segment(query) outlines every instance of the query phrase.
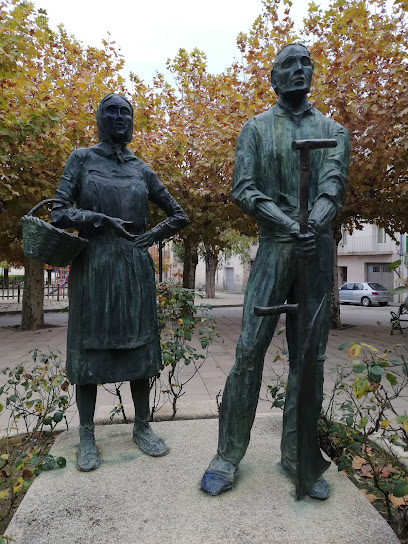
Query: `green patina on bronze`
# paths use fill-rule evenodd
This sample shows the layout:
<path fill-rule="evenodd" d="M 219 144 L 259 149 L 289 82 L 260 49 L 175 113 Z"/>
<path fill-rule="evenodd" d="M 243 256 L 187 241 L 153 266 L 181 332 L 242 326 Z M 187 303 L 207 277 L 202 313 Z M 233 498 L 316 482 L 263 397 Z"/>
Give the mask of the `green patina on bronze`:
<path fill-rule="evenodd" d="M 248 446 L 260 390 L 264 358 L 280 315 L 255 316 L 254 307 L 271 307 L 299 302 L 299 269 L 307 258 L 308 273 L 305 314 L 307 324 L 312 321 L 323 299 L 327 295 L 320 312 L 318 338 L 314 338 L 316 365 L 316 395 L 311 401 L 315 406 L 314 415 L 316 423 L 323 397 L 323 366 L 329 329 L 330 294 L 333 253 L 333 240 L 330 224 L 339 212 L 345 192 L 350 146 L 347 130 L 335 121 L 324 116 L 307 102 L 306 96 L 309 91 L 313 68 L 308 51 L 301 45 L 290 45 L 282 50 L 276 58 L 271 76 L 273 86 L 279 97 L 278 102 L 269 110 L 248 121 L 243 128 L 237 142 L 232 194 L 237 205 L 257 221 L 259 228 L 259 248 L 249 279 L 245 296 L 242 331 L 237 347 L 235 364 L 226 381 L 220 414 L 218 453 L 212 461 L 202 481 L 202 488 L 213 496 L 231 488 L 237 467 L 244 455 Z M 284 413 L 281 448 L 283 467 L 294 476 L 296 471 L 297 455 L 296 419 L 298 358 L 302 355 L 299 351 L 299 314 L 295 312 L 287 314 L 286 331 L 289 349 L 290 365 Z M 333 149 L 320 149 L 311 151 L 308 201 L 309 217 L 309 232 L 305 236 L 299 233 L 299 160 L 297 152 L 292 150 L 293 140 L 336 139 L 337 147 Z M 309 490 L 311 495 L 319 497 L 319 491 Z"/>
<path fill-rule="evenodd" d="M 96 394 L 96 384 L 130 381 L 135 404 L 136 416 L 134 439 L 144 451 L 154 448 L 150 453 L 157 456 L 151 431 L 147 423 L 149 398 L 148 378 L 157 374 L 161 361 L 160 344 L 157 320 L 154 266 L 148 250 L 151 245 L 174 234 L 189 222 L 186 214 L 167 191 L 151 168 L 135 156 L 126 146 L 131 140 L 133 128 L 133 109 L 129 102 L 119 95 L 113 94 L 102 99 L 97 112 L 97 125 L 100 143 L 92 147 L 74 150 L 68 160 L 56 192 L 56 198 L 63 200 L 66 205 L 55 205 L 51 217 L 53 225 L 62 228 L 76 228 L 80 236 L 88 240 L 88 246 L 71 264 L 69 278 L 69 295 L 70 305 L 67 347 L 67 374 L 72 383 L 77 384 L 77 400 L 81 422 L 78 465 L 81 470 L 91 470 L 99 466 L 99 458 L 93 436 L 93 418 Z M 150 200 L 165 211 L 168 218 L 147 232 Z"/>

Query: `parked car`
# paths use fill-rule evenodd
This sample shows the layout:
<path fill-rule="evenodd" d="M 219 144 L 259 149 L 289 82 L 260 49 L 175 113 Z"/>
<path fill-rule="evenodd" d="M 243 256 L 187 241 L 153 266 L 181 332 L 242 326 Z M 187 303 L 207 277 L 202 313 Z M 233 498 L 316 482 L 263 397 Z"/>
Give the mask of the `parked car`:
<path fill-rule="evenodd" d="M 342 285 L 339 289 L 339 297 L 340 303 L 348 304 L 353 303 L 357 304 L 360 303 L 364 306 L 368 307 L 377 302 L 380 306 L 387 306 L 391 299 L 389 290 L 381 284 L 374 282 L 363 283 L 359 282 L 349 282 Z"/>

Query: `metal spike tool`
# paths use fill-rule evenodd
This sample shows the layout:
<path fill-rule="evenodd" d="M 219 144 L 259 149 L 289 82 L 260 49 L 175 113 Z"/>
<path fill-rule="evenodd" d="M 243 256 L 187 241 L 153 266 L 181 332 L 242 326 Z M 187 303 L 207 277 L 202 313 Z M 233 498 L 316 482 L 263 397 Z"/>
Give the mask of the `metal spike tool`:
<path fill-rule="evenodd" d="M 317 355 L 318 351 L 319 335 L 315 333 L 321 327 L 322 315 L 321 310 L 325 303 L 326 295 L 322 300 L 311 322 L 307 325 L 307 256 L 298 256 L 298 277 L 299 299 L 298 304 L 285 304 L 273 307 L 254 307 L 254 313 L 258 316 L 276 315 L 283 313 L 298 313 L 298 341 L 297 396 L 296 426 L 297 430 L 296 494 L 296 499 L 300 500 L 331 464 L 323 457 L 319 446 L 317 432 L 316 395 Z M 308 205 L 310 166 L 309 154 L 311 150 L 337 147 L 337 139 L 307 139 L 292 141 L 292 149 L 300 151 L 299 157 L 300 171 L 300 191 L 299 218 L 300 234 L 308 234 Z"/>

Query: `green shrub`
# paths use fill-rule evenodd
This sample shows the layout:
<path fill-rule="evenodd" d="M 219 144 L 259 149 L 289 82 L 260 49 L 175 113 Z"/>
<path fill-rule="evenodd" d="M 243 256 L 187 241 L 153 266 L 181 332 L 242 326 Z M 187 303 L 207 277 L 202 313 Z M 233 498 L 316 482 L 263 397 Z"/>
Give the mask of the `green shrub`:
<path fill-rule="evenodd" d="M 337 464 L 339 470 L 345 470 L 351 478 L 372 500 L 379 511 L 385 516 L 399 536 L 408 536 L 407 516 L 408 512 L 408 480 L 407 469 L 400 461 L 398 451 L 393 445 L 408 451 L 408 414 L 399 412 L 398 401 L 403 397 L 408 381 L 408 367 L 405 357 L 406 347 L 396 346 L 381 353 L 373 346 L 363 343 L 358 344 L 350 341 L 340 345 L 339 350 L 347 349 L 351 364 L 348 368 L 340 366 L 335 369 L 336 375 L 335 384 L 319 422 L 319 431 L 321 446 Z"/>
<path fill-rule="evenodd" d="M 208 348 L 215 336 L 219 335 L 215 332 L 216 322 L 210 312 L 211 306 L 203 304 L 194 305 L 195 292 L 175 284 L 163 282 L 157 285 L 157 296 L 158 318 L 161 339 L 162 361 L 160 374 L 151 380 L 151 386 L 154 391 L 154 400 L 151 410 L 151 419 L 160 404 L 160 397 L 163 393 L 172 405 L 174 419 L 177 411 L 177 403 L 180 397 L 184 395 L 184 387 L 195 375 L 204 363 L 208 355 Z M 194 346 L 193 333 L 198 329 L 198 339 L 201 349 Z M 194 370 L 184 377 L 182 371 L 185 366 L 191 366 Z"/>
<path fill-rule="evenodd" d="M 208 356 L 208 348 L 214 338 L 219 335 L 215 331 L 216 323 L 210 312 L 211 306 L 202 304 L 195 305 L 194 300 L 195 296 L 199 296 L 192 290 L 184 288 L 177 284 L 164 282 L 157 284 L 156 292 L 157 296 L 157 313 L 161 345 L 162 360 L 159 374 L 150 380 L 150 388 L 153 393 L 153 401 L 151 407 L 150 417 L 152 421 L 157 410 L 169 401 L 172 407 L 172 418 L 176 417 L 178 400 L 185 394 L 185 386 L 196 375 Z M 104 386 L 106 390 L 118 398 L 118 403 L 112 408 L 110 416 L 111 420 L 117 415 L 122 416 L 123 420 L 127 422 L 120 391 L 122 384 L 115 384 L 113 388 Z M 187 366 L 190 370 L 187 374 L 183 372 Z"/>
<path fill-rule="evenodd" d="M 8 278 L 10 287 L 13 284 L 17 284 L 23 282 L 24 282 L 24 275 L 9 275 Z M 1 288 L 4 284 L 4 276 L 2 275 L 0 275 L 0 286 Z"/>
<path fill-rule="evenodd" d="M 31 364 L 20 364 L 13 368 L 6 368 L 1 371 L 3 378 L 0 387 L 0 412 L 9 414 L 6 434 L 0 440 L 0 526 L 7 520 L 20 495 L 30 486 L 34 478 L 44 470 L 51 470 L 55 467 L 64 468 L 67 461 L 62 457 L 55 458 L 47 453 L 54 441 L 56 425 L 64 420 L 67 427 L 66 411 L 71 405 L 73 396 L 72 387 L 66 377 L 59 351 L 49 351 L 47 354 L 34 349 Z"/>

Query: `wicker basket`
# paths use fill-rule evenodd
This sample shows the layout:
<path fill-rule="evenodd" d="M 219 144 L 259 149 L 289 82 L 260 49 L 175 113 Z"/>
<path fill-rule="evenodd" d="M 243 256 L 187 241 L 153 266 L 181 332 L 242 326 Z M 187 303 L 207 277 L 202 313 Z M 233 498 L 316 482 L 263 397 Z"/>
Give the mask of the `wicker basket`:
<path fill-rule="evenodd" d="M 39 203 L 26 215 L 21 218 L 23 235 L 23 250 L 25 255 L 55 267 L 65 267 L 87 246 L 88 242 L 87 240 L 57 228 L 34 216 L 33 215 L 40 207 L 48 203 L 55 202 L 65 204 L 67 203 L 58 199 L 48 199 Z"/>

